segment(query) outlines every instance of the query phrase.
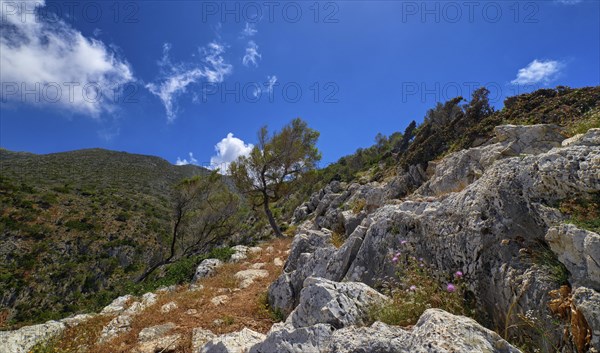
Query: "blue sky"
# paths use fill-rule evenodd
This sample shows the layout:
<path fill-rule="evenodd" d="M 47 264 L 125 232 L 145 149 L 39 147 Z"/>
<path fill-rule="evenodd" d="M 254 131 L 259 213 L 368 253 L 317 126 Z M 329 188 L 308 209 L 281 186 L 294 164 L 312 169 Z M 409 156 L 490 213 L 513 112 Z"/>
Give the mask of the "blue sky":
<path fill-rule="evenodd" d="M 2 0 L 1 66 L 0 146 L 12 150 L 47 153 L 94 147 L 161 156 L 171 162 L 223 165 L 249 150 L 259 128 L 265 124 L 275 130 L 299 115 L 322 134 L 318 145 L 323 153 L 322 166 L 371 143 L 378 132 L 388 135 L 403 130 L 411 120 L 421 121 L 426 111 L 436 103 L 460 95 L 467 97 L 476 86 L 488 85 L 495 105 L 500 107 L 505 97 L 539 88 L 563 85 L 574 87 L 600 85 L 600 2 L 583 0 L 541 1 L 444 1 L 248 2 L 194 1 L 96 2 L 16 1 Z"/>

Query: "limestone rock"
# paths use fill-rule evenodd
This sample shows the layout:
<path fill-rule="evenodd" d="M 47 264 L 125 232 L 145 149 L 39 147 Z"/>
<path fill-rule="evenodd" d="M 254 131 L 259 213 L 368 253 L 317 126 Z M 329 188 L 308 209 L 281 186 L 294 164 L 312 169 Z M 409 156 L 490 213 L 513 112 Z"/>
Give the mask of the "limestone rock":
<path fill-rule="evenodd" d="M 321 352 L 322 348 L 326 346 L 334 330 L 332 326 L 325 324 L 319 324 L 308 327 L 296 328 L 289 325 L 285 325 L 272 330 L 264 341 L 255 345 L 250 349 L 249 353 L 306 353 Z"/>
<path fill-rule="evenodd" d="M 154 293 L 150 292 L 146 293 L 142 296 L 142 303 L 145 307 L 149 307 L 155 304 L 157 301 L 158 296 Z"/>
<path fill-rule="evenodd" d="M 229 261 L 235 263 L 240 262 L 247 259 L 248 257 L 249 248 L 246 246 L 240 245 L 238 245 L 231 248 L 234 252 Z"/>
<path fill-rule="evenodd" d="M 198 353 L 201 348 L 209 341 L 215 338 L 216 336 L 212 331 L 201 328 L 195 328 L 192 332 L 192 353 Z"/>
<path fill-rule="evenodd" d="M 200 351 L 202 353 L 245 353 L 254 345 L 265 340 L 265 335 L 259 333 L 246 328 L 242 329 L 244 330 L 228 334 L 219 336 L 207 342 Z"/>
<path fill-rule="evenodd" d="M 215 306 L 223 305 L 227 303 L 229 300 L 230 299 L 229 296 L 225 295 L 221 295 L 211 299 L 211 303 Z"/>
<path fill-rule="evenodd" d="M 180 334 L 173 334 L 175 335 L 164 336 L 148 341 L 142 342 L 134 349 L 134 353 L 174 353 L 179 351 L 180 346 L 182 343 L 182 338 Z"/>
<path fill-rule="evenodd" d="M 165 324 L 149 327 L 142 329 L 138 335 L 138 340 L 141 342 L 145 342 L 150 341 L 163 336 L 167 333 L 175 328 L 177 326 L 173 323 L 170 322 Z"/>
<path fill-rule="evenodd" d="M 248 287 L 253 284 L 256 279 L 265 278 L 269 276 L 269 272 L 265 270 L 257 269 L 248 269 L 250 270 L 245 270 L 237 272 L 234 276 L 239 282 L 239 288 L 243 289 Z"/>
<path fill-rule="evenodd" d="M 590 129 L 587 133 L 583 134 L 579 134 L 572 137 L 561 142 L 563 147 L 572 146 L 600 146 L 600 129 L 596 128 L 594 129 Z"/>
<path fill-rule="evenodd" d="M 104 343 L 108 342 L 117 336 L 127 331 L 131 330 L 132 317 L 128 315 L 121 315 L 116 317 L 112 320 L 103 328 L 99 339 L 99 343 Z"/>
<path fill-rule="evenodd" d="M 218 259 L 205 259 L 200 263 L 196 269 L 192 282 L 196 282 L 201 279 L 207 277 L 211 276 L 215 273 L 217 269 L 223 265 L 222 261 Z"/>
<path fill-rule="evenodd" d="M 485 328 L 473 320 L 462 316 L 456 316 L 439 309 L 428 309 L 420 318 L 411 333 L 410 348 L 415 350 L 407 350 L 407 353 L 419 351 L 426 352 L 467 352 L 520 353 L 520 351 L 501 338 L 498 334 Z M 427 350 L 422 349 L 427 346 Z"/>
<path fill-rule="evenodd" d="M 74 327 L 91 319 L 93 318 L 98 314 L 80 314 L 78 315 L 77 315 L 59 320 L 59 322 L 60 322 L 64 324 L 68 327 Z"/>
<path fill-rule="evenodd" d="M 281 267 L 285 264 L 284 263 L 281 259 L 282 258 L 276 257 L 273 261 L 274 265 L 280 267 Z"/>
<path fill-rule="evenodd" d="M 571 224 L 564 224 L 557 227 L 550 228 L 545 237 L 554 253 L 558 256 L 558 258 L 567 268 L 573 277 L 575 283 L 581 285 L 588 286 L 600 291 L 600 235 L 593 232 L 581 229 Z"/>
<path fill-rule="evenodd" d="M 285 322 L 296 328 L 311 326 L 317 324 L 329 324 L 337 329 L 352 325 L 363 325 L 368 318 L 368 310 L 371 306 L 385 303 L 389 299 L 363 283 L 351 282 L 338 283 L 321 278 L 310 277 L 305 282 L 301 294 L 300 303 Z"/>
<path fill-rule="evenodd" d="M 178 308 L 178 305 L 174 302 L 170 302 L 165 304 L 160 308 L 161 313 L 168 313 Z"/>
<path fill-rule="evenodd" d="M 389 326 L 380 322 L 375 322 L 371 327 L 357 327 L 353 326 L 335 331 L 331 337 L 326 349 L 321 350 L 324 352 L 349 353 L 375 352 L 382 353 L 405 353 L 420 352 L 416 349 L 410 352 L 407 347 L 410 340 L 410 336 L 408 332 L 398 327 Z"/>
<path fill-rule="evenodd" d="M 577 309 L 581 311 L 592 331 L 592 347 L 598 352 L 600 352 L 600 293 L 591 289 L 583 287 L 579 287 L 574 291 L 573 296 L 574 303 Z"/>
<path fill-rule="evenodd" d="M 117 314 L 124 311 L 127 308 L 128 304 L 133 298 L 131 295 L 126 295 L 117 298 L 107 306 L 102 309 L 101 314 Z"/>
<path fill-rule="evenodd" d="M 0 351 L 3 353 L 26 353 L 37 344 L 48 340 L 61 334 L 65 330 L 66 326 L 63 322 L 52 321 L 45 322 L 47 323 L 36 325 L 23 327 L 17 330 L 11 331 L 0 331 Z"/>

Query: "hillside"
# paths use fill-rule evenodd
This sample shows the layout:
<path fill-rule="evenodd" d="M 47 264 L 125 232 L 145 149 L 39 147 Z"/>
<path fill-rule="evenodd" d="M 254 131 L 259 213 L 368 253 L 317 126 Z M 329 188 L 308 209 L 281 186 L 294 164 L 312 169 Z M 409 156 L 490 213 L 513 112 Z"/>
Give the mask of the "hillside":
<path fill-rule="evenodd" d="M 160 258 L 162 245 L 170 231 L 172 185 L 184 178 L 206 174 L 207 170 L 193 166 L 175 166 L 160 158 L 98 149 L 90 149 L 69 152 L 41 155 L 0 150 L 0 213 L 0 326 L 63 317 L 69 313 L 101 307 L 125 290 L 123 286 L 150 262 Z"/>

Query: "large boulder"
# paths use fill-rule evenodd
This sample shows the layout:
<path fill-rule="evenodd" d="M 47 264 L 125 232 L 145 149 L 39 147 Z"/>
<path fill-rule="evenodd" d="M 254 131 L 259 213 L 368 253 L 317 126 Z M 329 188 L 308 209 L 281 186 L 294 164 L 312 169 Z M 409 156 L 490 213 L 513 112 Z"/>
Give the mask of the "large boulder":
<path fill-rule="evenodd" d="M 340 283 L 321 278 L 309 277 L 305 282 L 302 290 L 299 304 L 285 322 L 297 328 L 311 326 L 317 324 L 327 324 L 337 329 L 351 325 L 364 325 L 368 319 L 368 311 L 372 306 L 383 304 L 389 299 L 363 283 L 347 282 Z"/>
<path fill-rule="evenodd" d="M 291 325 L 283 325 L 274 327 L 263 342 L 257 344 L 250 349 L 249 353 L 296 353 L 319 352 L 328 345 L 329 340 L 335 328 L 327 324 L 318 324 L 307 327 L 296 328 Z"/>
<path fill-rule="evenodd" d="M 66 326 L 63 322 L 51 321 L 45 322 L 47 323 L 36 325 L 23 327 L 14 331 L 0 331 L 0 352 L 5 353 L 26 353 L 37 344 L 47 341 L 61 334 L 65 330 Z"/>
<path fill-rule="evenodd" d="M 125 295 L 117 298 L 107 306 L 102 309 L 101 314 L 111 315 L 120 313 L 127 309 L 129 305 L 128 304 L 132 301 L 133 297 L 133 296 L 129 295 Z"/>
<path fill-rule="evenodd" d="M 102 344 L 110 341 L 119 335 L 126 332 L 130 331 L 133 319 L 130 315 L 123 315 L 118 316 L 113 319 L 102 329 L 98 342 Z"/>

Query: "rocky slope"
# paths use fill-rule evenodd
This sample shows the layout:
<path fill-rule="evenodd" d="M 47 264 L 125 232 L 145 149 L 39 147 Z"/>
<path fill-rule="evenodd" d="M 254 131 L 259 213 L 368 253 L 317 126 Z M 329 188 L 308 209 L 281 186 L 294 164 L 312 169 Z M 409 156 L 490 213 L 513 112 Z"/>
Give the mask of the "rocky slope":
<path fill-rule="evenodd" d="M 103 311 L 117 310 L 96 329 L 97 339 L 120 353 L 126 338 L 135 333 L 135 348 L 144 352 L 242 353 L 427 352 L 599 352 L 600 345 L 600 235 L 564 211 L 563 202 L 575 200 L 594 200 L 600 191 L 600 129 L 591 129 L 586 133 L 567 139 L 562 129 L 555 125 L 505 126 L 495 127 L 495 137 L 483 145 L 454 153 L 423 168 L 415 167 L 389 180 L 364 184 L 332 182 L 295 211 L 294 220 L 298 226 L 284 266 L 280 257 L 268 259 L 284 270 L 267 289 L 270 309 L 286 318 L 266 331 L 248 324 L 224 330 L 201 324 L 194 329 L 173 317 L 157 322 L 143 321 L 152 315 L 144 301 L 154 295 L 150 293 L 134 302 L 119 299 Z M 422 258 L 422 262 L 442 272 L 459 272 L 464 281 L 465 295 L 474 307 L 473 319 L 432 308 L 425 310 L 414 326 L 400 327 L 373 320 L 372 308 L 388 305 L 391 299 L 380 285 L 396 275 L 393 257 Z M 62 331 L 67 323 L 51 323 L 0 335 L 0 342 L 30 346 Z M 251 263 L 236 269 L 235 280 L 238 296 L 258 290 L 262 265 Z M 205 260 L 197 269 L 196 278 L 214 275 L 218 278 L 224 265 L 219 260 Z M 227 307 L 230 296 L 212 290 L 207 299 L 214 308 Z M 178 305 L 162 300 L 159 309 L 168 312 Z M 189 349 L 171 343 L 189 338 Z M 242 260 L 248 250 L 238 250 L 233 261 Z M 189 287 L 189 293 L 202 293 L 206 288 Z M 143 328 L 136 320 L 148 323 Z M 396 195 L 409 194 L 400 200 Z"/>
<path fill-rule="evenodd" d="M 293 317 L 302 307 L 305 295 L 316 277 L 338 282 L 358 282 L 373 286 L 394 275 L 394 264 L 390 260 L 403 242 L 413 256 L 422 257 L 429 264 L 443 271 L 461 271 L 465 276 L 469 296 L 476 300 L 477 318 L 488 327 L 507 334 L 507 339 L 529 349 L 547 352 L 597 351 L 600 347 L 598 324 L 600 279 L 600 238 L 598 234 L 567 223 L 567 217 L 554 207 L 569 198 L 591 197 L 600 191 L 600 128 L 566 140 L 559 127 L 551 125 L 500 126 L 495 129 L 496 137 L 483 146 L 457 152 L 429 165 L 427 171 L 402 175 L 385 184 L 347 185 L 334 182 L 297 210 L 296 221 L 307 217 L 294 241 L 284 272 L 270 288 L 269 297 L 272 305 Z M 571 300 L 570 314 L 564 317 L 554 316 L 548 305 L 553 299 L 550 292 L 568 284 L 564 302 Z M 401 201 L 389 199 L 394 190 L 405 190 L 408 184 L 422 184 L 416 191 Z M 332 245 L 332 230 L 343 233 L 348 237 L 339 249 Z M 365 206 L 359 212 L 343 211 L 359 197 Z M 537 325 L 529 325 L 521 318 L 531 318 Z M 427 312 L 416 327 L 434 313 Z M 483 348 L 472 350 L 464 348 L 457 351 L 488 351 Z M 573 317 L 584 317 L 575 326 Z M 286 342 L 288 335 L 280 336 L 279 341 Z M 381 352 L 396 351 L 388 347 Z"/>

